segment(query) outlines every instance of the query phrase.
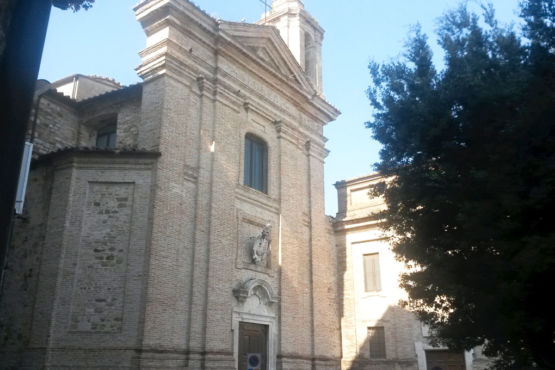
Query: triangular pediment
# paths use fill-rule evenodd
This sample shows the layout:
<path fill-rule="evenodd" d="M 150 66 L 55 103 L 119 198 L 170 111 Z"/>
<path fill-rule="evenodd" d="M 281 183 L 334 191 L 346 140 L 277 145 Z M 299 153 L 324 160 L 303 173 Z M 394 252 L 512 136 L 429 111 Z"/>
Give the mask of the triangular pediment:
<path fill-rule="evenodd" d="M 285 74 L 287 73 L 287 69 L 282 66 L 278 65 L 270 53 L 267 49 L 263 47 L 249 46 L 248 48 L 255 54 L 265 63 L 270 67 L 275 70 L 277 70 L 281 72 L 281 74 Z"/>
<path fill-rule="evenodd" d="M 226 22 L 222 22 L 221 29 L 227 33 L 241 48 L 268 68 L 304 90 L 312 94 L 315 90 L 309 81 L 305 73 L 279 34 L 278 30 L 271 26 L 257 25 L 241 23 Z"/>

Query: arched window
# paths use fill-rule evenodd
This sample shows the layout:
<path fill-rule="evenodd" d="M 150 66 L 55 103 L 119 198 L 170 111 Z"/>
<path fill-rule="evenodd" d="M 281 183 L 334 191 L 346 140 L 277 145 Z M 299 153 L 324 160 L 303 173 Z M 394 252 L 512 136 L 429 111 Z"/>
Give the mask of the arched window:
<path fill-rule="evenodd" d="M 96 147 L 100 149 L 114 149 L 116 146 L 116 129 L 117 125 L 115 123 L 111 123 L 104 126 L 97 131 L 96 140 Z"/>
<path fill-rule="evenodd" d="M 247 134 L 245 138 L 244 165 L 244 185 L 260 191 L 266 193 L 268 192 L 267 188 L 268 178 L 268 152 L 266 143 L 261 139 L 251 134 Z"/>

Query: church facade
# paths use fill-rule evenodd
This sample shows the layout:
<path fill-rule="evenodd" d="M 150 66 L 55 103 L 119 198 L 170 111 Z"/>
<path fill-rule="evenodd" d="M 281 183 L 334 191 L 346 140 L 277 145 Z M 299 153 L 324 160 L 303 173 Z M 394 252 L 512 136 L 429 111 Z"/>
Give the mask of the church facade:
<path fill-rule="evenodd" d="M 0 310 L 0 368 L 49 368 L 284 369 L 431 369 L 420 324 L 391 299 L 373 301 L 367 308 L 375 313 L 361 314 L 359 261 L 376 252 L 353 254 L 351 227 L 356 222 L 351 208 L 341 207 L 343 187 L 339 186 L 340 211 L 333 223 L 324 213 L 323 163 L 327 153 L 322 127 L 340 114 L 322 95 L 321 54 L 323 30 L 298 0 L 274 0 L 270 11 L 256 24 L 217 21 L 187 0 L 143 0 L 134 9 L 147 37 L 137 72 L 144 82 L 124 88 L 111 80 L 94 76 L 73 75 L 57 82 L 38 84 L 29 136 L 35 147 L 24 212 L 16 221 Z M 472 352 L 462 356 L 464 369 L 472 368 Z M 357 194 L 362 205 L 357 212 L 365 213 L 367 197 Z M 376 275 L 376 259 L 364 264 Z M 376 290 L 378 281 L 368 283 Z"/>

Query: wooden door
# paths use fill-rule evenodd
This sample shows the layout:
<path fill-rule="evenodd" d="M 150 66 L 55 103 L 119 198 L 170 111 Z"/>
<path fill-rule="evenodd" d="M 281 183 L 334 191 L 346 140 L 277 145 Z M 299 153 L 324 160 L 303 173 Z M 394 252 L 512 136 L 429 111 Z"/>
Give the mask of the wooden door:
<path fill-rule="evenodd" d="M 453 352 L 445 350 L 426 350 L 427 370 L 465 370 L 465 361 L 463 352 Z"/>
<path fill-rule="evenodd" d="M 262 360 L 261 370 L 267 370 L 268 356 L 268 326 L 264 325 L 244 322 L 240 322 L 239 325 L 239 370 L 248 370 L 247 361 L 247 353 L 260 353 Z"/>

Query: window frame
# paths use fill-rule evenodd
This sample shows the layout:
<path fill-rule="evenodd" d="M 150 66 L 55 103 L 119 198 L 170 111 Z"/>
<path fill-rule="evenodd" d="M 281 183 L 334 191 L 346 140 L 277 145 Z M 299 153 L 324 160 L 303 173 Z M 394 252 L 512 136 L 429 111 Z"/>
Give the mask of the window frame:
<path fill-rule="evenodd" d="M 362 262 L 364 285 L 364 293 L 377 293 L 382 291 L 380 256 L 380 252 L 375 252 L 373 253 L 367 253 L 363 254 L 362 258 Z M 370 271 L 368 271 L 367 258 L 374 258 L 374 264 L 372 267 L 373 272 L 372 277 L 372 284 L 368 281 L 369 277 Z"/>
<path fill-rule="evenodd" d="M 385 333 L 385 326 L 368 326 L 367 329 L 368 355 L 371 360 L 380 360 L 387 359 L 387 353 Z"/>
<path fill-rule="evenodd" d="M 268 195 L 268 160 L 269 154 L 267 142 L 258 136 L 248 132 L 244 137 L 243 164 L 243 185 Z"/>
<path fill-rule="evenodd" d="M 96 135 L 95 142 L 95 146 L 97 149 L 112 150 L 116 148 L 117 142 L 117 122 L 111 122 L 104 125 L 97 130 Z M 99 146 L 99 140 L 106 140 L 105 144 Z"/>

